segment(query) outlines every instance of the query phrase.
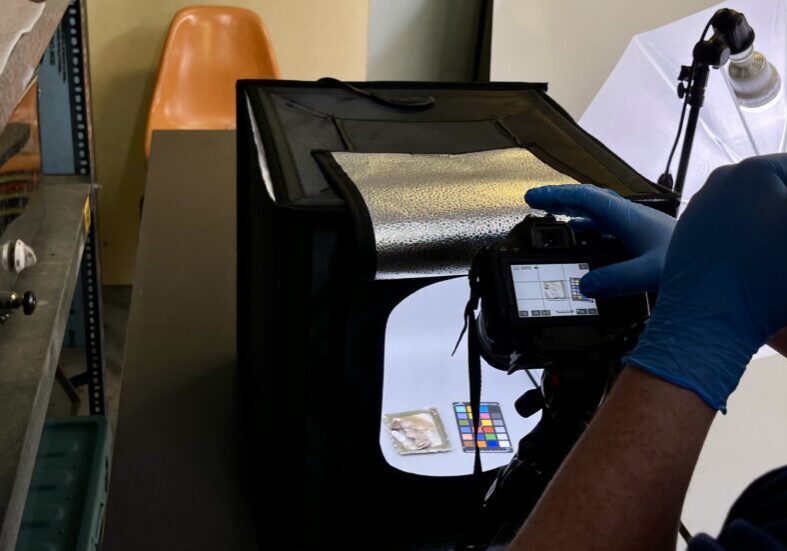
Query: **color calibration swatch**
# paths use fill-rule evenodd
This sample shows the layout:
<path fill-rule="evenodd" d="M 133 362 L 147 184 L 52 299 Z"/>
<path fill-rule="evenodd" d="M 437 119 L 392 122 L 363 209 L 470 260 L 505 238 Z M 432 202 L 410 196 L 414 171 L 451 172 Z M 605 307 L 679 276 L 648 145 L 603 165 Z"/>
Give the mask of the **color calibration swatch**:
<path fill-rule="evenodd" d="M 504 452 L 509 453 L 513 451 L 511 440 L 505 425 L 499 403 L 493 402 L 481 402 L 479 409 L 479 426 L 476 441 L 481 452 Z M 462 449 L 466 452 L 474 452 L 475 448 L 473 440 L 473 413 L 469 402 L 453 402 L 453 408 L 462 443 Z"/>
<path fill-rule="evenodd" d="M 572 300 L 577 301 L 583 301 L 592 302 L 592 299 L 590 299 L 581 293 L 580 288 L 580 284 L 581 278 L 575 277 L 570 277 L 571 294 Z M 587 264 L 579 266 L 587 266 Z"/>

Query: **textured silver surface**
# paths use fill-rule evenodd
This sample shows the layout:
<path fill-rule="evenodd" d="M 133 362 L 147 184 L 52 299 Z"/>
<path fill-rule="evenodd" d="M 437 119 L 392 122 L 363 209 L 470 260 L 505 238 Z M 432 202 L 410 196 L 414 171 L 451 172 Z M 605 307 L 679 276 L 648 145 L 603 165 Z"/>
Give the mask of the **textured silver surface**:
<path fill-rule="evenodd" d="M 526 149 L 506 149 L 456 155 L 335 152 L 333 156 L 363 196 L 372 220 L 377 254 L 377 279 L 388 279 L 465 274 L 473 257 L 481 247 L 504 237 L 512 227 L 532 211 L 525 203 L 523 197 L 527 190 L 545 185 L 577 183 L 574 179 L 545 164 Z"/>

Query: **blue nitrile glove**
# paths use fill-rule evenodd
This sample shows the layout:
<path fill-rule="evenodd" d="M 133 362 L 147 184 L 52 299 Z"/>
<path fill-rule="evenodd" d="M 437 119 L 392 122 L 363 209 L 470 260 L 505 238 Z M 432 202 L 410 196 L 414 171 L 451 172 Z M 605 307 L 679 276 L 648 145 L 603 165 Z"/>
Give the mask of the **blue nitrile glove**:
<path fill-rule="evenodd" d="M 654 312 L 635 350 L 623 361 L 695 392 L 712 408 L 725 411 L 728 396 L 733 392 L 753 354 L 775 333 L 787 323 L 787 155 L 773 155 L 748 160 L 715 170 L 703 188 L 693 197 L 677 225 L 668 252 Z"/>
<path fill-rule="evenodd" d="M 654 209 L 628 201 L 613 191 L 586 184 L 548 186 L 532 189 L 525 196 L 525 201 L 533 208 L 545 210 L 554 214 L 564 214 L 580 218 L 571 221 L 575 229 L 595 227 L 603 233 L 613 235 L 621 240 L 633 258 L 627 261 L 593 270 L 582 278 L 579 288 L 583 294 L 590 297 L 599 297 L 621 295 L 645 291 L 655 291 L 658 287 L 667 249 L 676 221 L 671 217 Z"/>

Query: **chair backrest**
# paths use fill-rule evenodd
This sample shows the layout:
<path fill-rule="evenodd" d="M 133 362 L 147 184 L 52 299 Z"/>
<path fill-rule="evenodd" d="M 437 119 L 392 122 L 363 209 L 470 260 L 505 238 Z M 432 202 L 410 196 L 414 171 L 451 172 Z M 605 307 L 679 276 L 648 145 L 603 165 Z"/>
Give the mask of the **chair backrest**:
<path fill-rule="evenodd" d="M 9 118 L 9 123 L 21 123 L 30 126 L 29 137 L 22 149 L 0 166 L 0 174 L 4 174 L 20 172 L 41 172 L 41 164 L 38 107 L 38 88 L 36 80 L 28 89 Z"/>
<path fill-rule="evenodd" d="M 280 78 L 280 72 L 267 29 L 261 18 L 250 10 L 231 7 L 197 6 L 180 10 L 173 18 L 164 47 L 148 118 L 145 141 L 145 153 L 149 156 L 152 131 L 163 129 L 235 129 L 235 84 L 237 80 L 249 78 Z"/>

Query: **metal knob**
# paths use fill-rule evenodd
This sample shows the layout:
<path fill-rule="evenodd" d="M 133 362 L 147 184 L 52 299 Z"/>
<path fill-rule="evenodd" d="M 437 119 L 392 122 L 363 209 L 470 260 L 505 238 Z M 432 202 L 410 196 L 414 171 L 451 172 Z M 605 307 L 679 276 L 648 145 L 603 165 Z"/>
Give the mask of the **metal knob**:
<path fill-rule="evenodd" d="M 9 310 L 14 310 L 21 307 L 25 315 L 31 315 L 35 310 L 37 303 L 37 299 L 35 293 L 32 291 L 25 291 L 23 295 L 13 292 L 0 293 L 0 309 Z"/>
<path fill-rule="evenodd" d="M 30 291 L 25 291 L 22 300 L 22 308 L 25 315 L 31 315 L 35 311 L 37 304 L 37 298 L 34 292 Z"/>

